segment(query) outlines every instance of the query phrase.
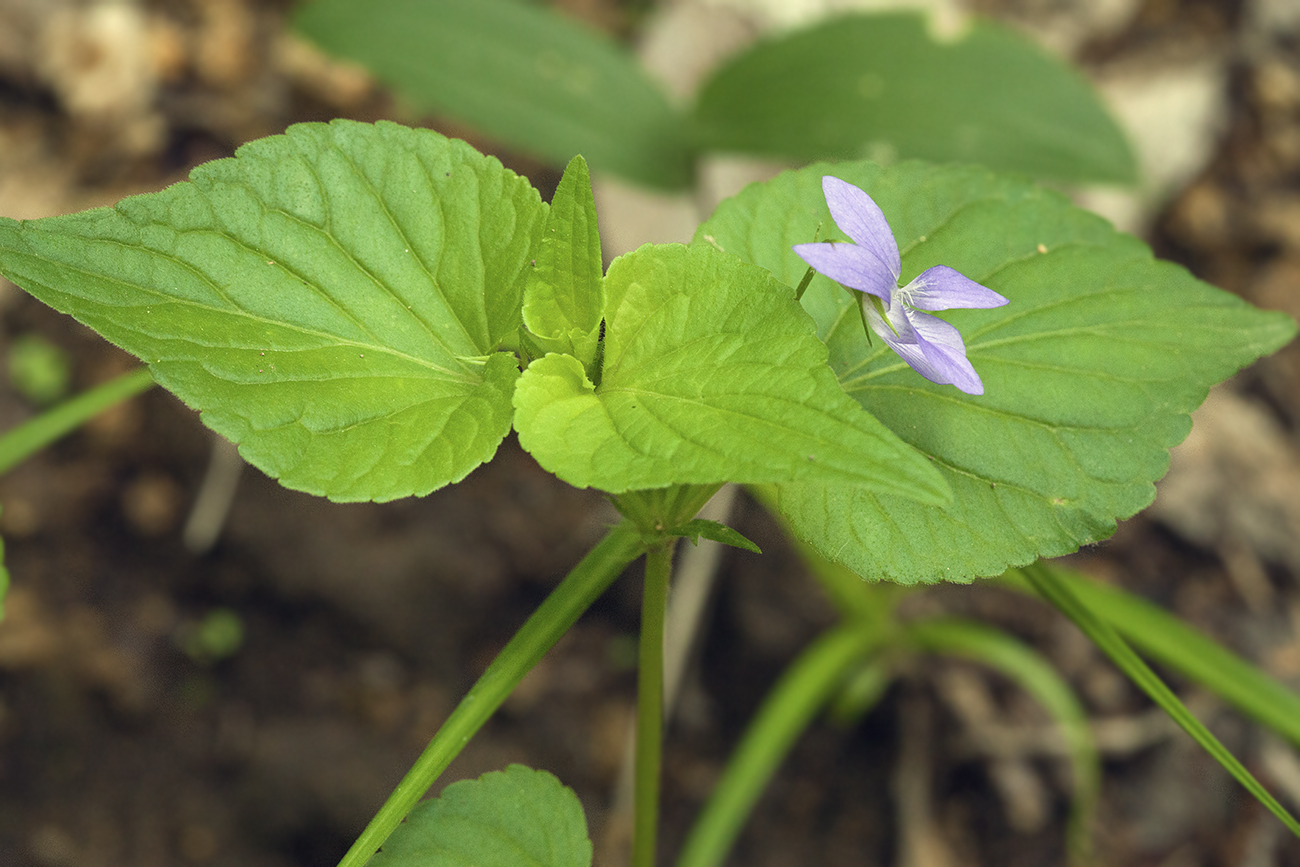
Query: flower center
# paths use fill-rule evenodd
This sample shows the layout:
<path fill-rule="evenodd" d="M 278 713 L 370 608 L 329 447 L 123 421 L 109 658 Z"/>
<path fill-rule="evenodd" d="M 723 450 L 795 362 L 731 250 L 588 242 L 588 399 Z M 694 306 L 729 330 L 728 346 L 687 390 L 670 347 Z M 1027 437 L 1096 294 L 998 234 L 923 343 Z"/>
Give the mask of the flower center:
<path fill-rule="evenodd" d="M 907 307 L 911 307 L 911 300 L 914 295 L 921 288 L 917 285 L 917 281 L 914 280 L 905 286 L 895 289 L 893 293 L 893 299 Z"/>

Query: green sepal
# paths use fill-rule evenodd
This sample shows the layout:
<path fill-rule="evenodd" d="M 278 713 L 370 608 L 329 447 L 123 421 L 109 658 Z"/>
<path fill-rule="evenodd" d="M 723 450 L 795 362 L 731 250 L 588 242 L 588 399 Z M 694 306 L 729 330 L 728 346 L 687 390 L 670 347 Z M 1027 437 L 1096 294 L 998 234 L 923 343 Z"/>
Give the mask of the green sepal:
<path fill-rule="evenodd" d="M 718 522 L 705 519 L 694 519 L 686 523 L 666 531 L 666 535 L 687 537 L 697 546 L 701 537 L 716 542 L 745 550 L 757 554 L 761 554 L 761 548 L 734 529 Z"/>

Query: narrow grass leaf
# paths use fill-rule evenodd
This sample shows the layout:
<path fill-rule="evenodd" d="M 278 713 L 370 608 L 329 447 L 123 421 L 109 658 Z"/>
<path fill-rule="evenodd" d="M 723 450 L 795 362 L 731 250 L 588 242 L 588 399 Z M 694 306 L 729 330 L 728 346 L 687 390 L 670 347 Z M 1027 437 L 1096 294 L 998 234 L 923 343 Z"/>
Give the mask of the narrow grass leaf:
<path fill-rule="evenodd" d="M 1300 824 L 1199 721 L 1164 683 L 1141 659 L 1115 630 L 1076 596 L 1068 583 L 1047 564 L 1037 563 L 1024 568 L 1022 572 L 1036 592 L 1065 615 L 1114 662 L 1121 671 L 1142 690 L 1245 788 L 1295 835 L 1300 837 Z"/>
<path fill-rule="evenodd" d="M 683 846 L 676 867 L 715 867 L 725 862 L 730 849 L 768 783 L 797 740 L 817 714 L 828 703 L 851 670 L 873 654 L 885 640 L 875 624 L 850 621 L 834 627 L 816 638 L 787 668 L 759 707 Z"/>
<path fill-rule="evenodd" d="M 945 618 L 913 621 L 905 626 L 906 639 L 927 652 L 962 657 L 993 668 L 1017 683 L 1046 709 L 1059 726 L 1070 758 L 1074 793 L 1068 835 L 1072 863 L 1087 864 L 1091 853 L 1090 833 L 1100 788 L 1101 766 L 1086 714 L 1077 696 L 1055 668 L 1035 650 L 1007 633 L 980 623 Z"/>
<path fill-rule="evenodd" d="M 1145 656 L 1186 677 L 1214 693 L 1257 722 L 1265 726 L 1300 747 L 1300 695 L 1265 672 L 1176 616 L 1141 598 L 1116 587 L 1103 585 L 1083 575 L 1052 564 L 1051 569 L 1085 605 L 1119 632 Z"/>

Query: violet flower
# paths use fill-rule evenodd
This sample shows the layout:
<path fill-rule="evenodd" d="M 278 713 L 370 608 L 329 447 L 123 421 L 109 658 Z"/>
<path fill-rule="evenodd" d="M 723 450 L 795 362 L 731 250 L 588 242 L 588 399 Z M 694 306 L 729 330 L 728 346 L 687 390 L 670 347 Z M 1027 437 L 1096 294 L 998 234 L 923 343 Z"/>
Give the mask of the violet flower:
<path fill-rule="evenodd" d="M 836 177 L 824 176 L 822 189 L 835 224 L 854 241 L 796 244 L 793 251 L 818 272 L 848 288 L 864 293 L 860 300 L 864 318 L 874 332 L 920 375 L 937 384 L 951 384 L 966 393 L 978 395 L 984 393 L 983 383 L 966 356 L 966 349 L 959 331 L 949 323 L 923 312 L 959 308 L 992 308 L 1008 304 L 1010 300 L 942 264 L 926 270 L 902 288 L 897 287 L 902 265 L 898 246 L 883 212 L 866 192 Z"/>

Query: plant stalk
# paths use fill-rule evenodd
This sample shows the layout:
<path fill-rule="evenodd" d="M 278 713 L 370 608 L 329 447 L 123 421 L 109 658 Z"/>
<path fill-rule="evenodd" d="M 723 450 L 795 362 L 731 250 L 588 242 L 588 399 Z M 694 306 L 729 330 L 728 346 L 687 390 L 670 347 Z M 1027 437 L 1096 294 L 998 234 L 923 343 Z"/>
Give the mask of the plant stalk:
<path fill-rule="evenodd" d="M 1264 806 L 1278 818 L 1292 834 L 1300 838 L 1300 822 L 1287 811 L 1185 706 L 1165 683 L 1146 664 L 1111 625 L 1077 597 L 1068 583 L 1052 567 L 1040 560 L 1019 570 L 1038 594 L 1076 624 L 1121 670 Z"/>
<path fill-rule="evenodd" d="M 143 366 L 75 396 L 8 431 L 0 439 L 0 473 L 5 472 L 35 452 L 70 432 L 105 410 L 154 386 L 154 380 L 148 369 Z"/>
<path fill-rule="evenodd" d="M 594 549 L 559 584 L 505 646 L 433 737 L 428 746 L 340 862 L 338 867 L 363 867 L 472 737 L 478 731 L 522 679 L 631 562 L 645 550 L 640 534 L 630 522 L 624 521 L 610 530 Z"/>
<path fill-rule="evenodd" d="M 664 712 L 664 644 L 666 609 L 675 538 L 655 543 L 647 552 L 646 558 L 639 651 L 637 716 L 636 731 L 633 845 L 632 867 L 654 867 L 656 853 Z"/>
<path fill-rule="evenodd" d="M 830 698 L 852 668 L 872 655 L 885 640 L 885 634 L 869 619 L 842 622 L 816 638 L 783 673 L 754 716 L 701 815 L 697 819 L 677 863 L 677 867 L 715 867 L 723 862 L 766 786 L 799 737 Z"/>

